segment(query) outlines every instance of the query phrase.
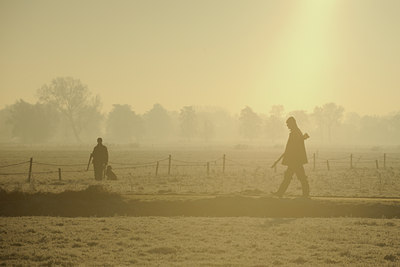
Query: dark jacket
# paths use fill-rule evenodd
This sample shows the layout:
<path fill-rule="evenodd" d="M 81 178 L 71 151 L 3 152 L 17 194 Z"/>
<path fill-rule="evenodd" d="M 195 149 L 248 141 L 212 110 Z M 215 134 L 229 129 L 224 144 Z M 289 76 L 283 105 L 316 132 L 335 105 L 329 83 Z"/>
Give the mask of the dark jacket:
<path fill-rule="evenodd" d="M 101 144 L 98 144 L 98 145 L 94 147 L 92 154 L 93 158 L 93 164 L 96 165 L 107 164 L 108 162 L 108 152 L 107 147 Z"/>
<path fill-rule="evenodd" d="M 300 129 L 296 128 L 291 131 L 286 147 L 284 154 L 282 164 L 288 166 L 294 166 L 303 165 L 307 163 L 308 163 L 305 147 L 304 141 L 304 137 Z"/>

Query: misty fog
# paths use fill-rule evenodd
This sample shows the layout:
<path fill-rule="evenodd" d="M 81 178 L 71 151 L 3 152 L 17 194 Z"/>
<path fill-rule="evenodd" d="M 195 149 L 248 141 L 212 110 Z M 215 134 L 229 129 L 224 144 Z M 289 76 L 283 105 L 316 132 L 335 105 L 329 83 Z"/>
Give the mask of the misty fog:
<path fill-rule="evenodd" d="M 0 143 L 5 144 L 92 144 L 98 136 L 102 136 L 108 144 L 128 144 L 132 147 L 151 145 L 179 144 L 186 145 L 234 145 L 243 144 L 253 146 L 282 146 L 287 139 L 288 133 L 285 123 L 288 116 L 295 116 L 301 130 L 311 136 L 310 143 L 317 146 L 341 145 L 346 146 L 364 146 L 399 145 L 400 127 L 400 112 L 379 116 L 371 114 L 363 116 L 353 112 L 348 112 L 338 103 L 320 103 L 310 112 L 303 110 L 285 110 L 284 103 L 272 106 L 267 114 L 257 112 L 250 106 L 245 106 L 235 114 L 230 113 L 222 107 L 198 106 L 187 105 L 178 110 L 168 110 L 160 103 L 155 103 L 151 109 L 143 113 L 136 112 L 134 103 L 124 103 L 114 104 L 110 112 L 102 112 L 100 96 L 93 96 L 90 90 L 77 79 L 67 77 L 54 79 L 49 85 L 45 85 L 37 91 L 37 102 L 30 103 L 21 99 L 0 110 Z"/>

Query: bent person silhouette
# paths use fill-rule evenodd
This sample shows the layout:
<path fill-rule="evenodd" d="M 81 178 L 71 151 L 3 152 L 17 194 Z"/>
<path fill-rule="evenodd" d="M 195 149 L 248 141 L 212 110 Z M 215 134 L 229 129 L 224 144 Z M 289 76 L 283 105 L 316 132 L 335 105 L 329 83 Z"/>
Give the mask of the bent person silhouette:
<path fill-rule="evenodd" d="M 102 144 L 102 138 L 98 138 L 97 141 L 98 144 L 94 147 L 93 151 L 91 154 L 91 158 L 93 158 L 94 173 L 95 179 L 99 181 L 103 179 L 105 169 L 108 163 L 108 152 L 107 147 Z"/>
<path fill-rule="evenodd" d="M 279 161 L 283 158 L 282 165 L 288 166 L 284 174 L 284 178 L 277 192 L 273 192 L 272 194 L 279 197 L 282 197 L 286 191 L 295 173 L 302 185 L 303 197 L 308 198 L 309 196 L 309 184 L 305 172 L 304 168 L 304 164 L 308 163 L 305 147 L 304 140 L 308 139 L 309 135 L 306 133 L 303 135 L 301 131 L 298 127 L 296 121 L 294 117 L 289 117 L 286 122 L 287 126 L 290 131 L 289 137 L 286 146 L 284 153 L 281 156 L 272 166 L 273 169 Z"/>

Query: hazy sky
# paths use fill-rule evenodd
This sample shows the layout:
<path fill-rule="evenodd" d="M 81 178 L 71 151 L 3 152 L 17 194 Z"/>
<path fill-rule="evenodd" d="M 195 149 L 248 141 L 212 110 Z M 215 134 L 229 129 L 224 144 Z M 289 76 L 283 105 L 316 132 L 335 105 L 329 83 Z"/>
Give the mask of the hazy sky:
<path fill-rule="evenodd" d="M 101 96 L 105 112 L 113 103 L 130 104 L 134 110 L 141 113 L 151 108 L 153 104 L 159 102 L 169 109 L 177 110 L 186 105 L 221 106 L 238 113 L 246 104 L 258 112 L 268 112 L 272 104 L 282 104 L 289 110 L 299 109 L 312 110 L 314 106 L 333 101 L 344 106 L 347 111 L 354 111 L 364 114 L 383 114 L 400 110 L 400 15 L 400 1 L 396 0 L 292 0 L 260 1 L 210 0 L 108 1 L 100 0 L 36 1 L 0 0 L 0 107 L 14 103 L 16 99 L 22 98 L 28 101 L 36 101 L 36 89 L 58 76 L 70 76 L 81 79 L 92 92 Z"/>

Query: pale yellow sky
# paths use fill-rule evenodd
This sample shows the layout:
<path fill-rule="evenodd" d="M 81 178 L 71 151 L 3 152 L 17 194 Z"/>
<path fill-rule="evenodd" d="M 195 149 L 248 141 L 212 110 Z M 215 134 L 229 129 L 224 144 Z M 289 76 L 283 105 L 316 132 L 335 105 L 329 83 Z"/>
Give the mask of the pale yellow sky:
<path fill-rule="evenodd" d="M 364 114 L 384 114 L 399 110 L 400 22 L 400 0 L 353 0 L 255 1 L 213 0 L 106 1 L 102 0 L 84 1 L 33 1 L 0 0 L 0 107 L 14 103 L 16 99 L 22 98 L 28 101 L 34 101 L 37 88 L 59 76 L 72 76 L 80 79 L 96 94 L 101 96 L 105 112 L 115 103 L 130 104 L 134 110 L 141 113 L 151 108 L 154 103 L 160 103 L 169 109 L 179 110 L 184 105 L 220 106 L 237 113 L 247 104 L 258 112 L 268 112 L 273 104 L 283 104 L 287 110 L 301 109 L 312 110 L 314 106 L 333 101 L 344 106 L 347 111 L 354 111 Z"/>

